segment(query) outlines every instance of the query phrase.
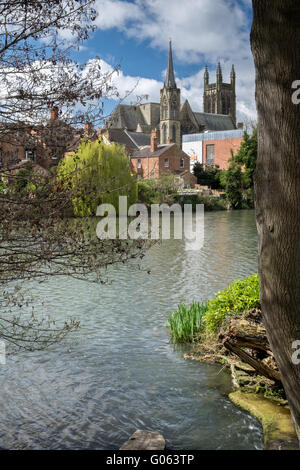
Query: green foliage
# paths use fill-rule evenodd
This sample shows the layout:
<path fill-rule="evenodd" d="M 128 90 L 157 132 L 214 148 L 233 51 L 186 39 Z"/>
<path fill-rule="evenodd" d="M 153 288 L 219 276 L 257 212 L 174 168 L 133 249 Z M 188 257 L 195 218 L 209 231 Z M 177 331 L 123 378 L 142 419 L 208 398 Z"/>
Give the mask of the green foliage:
<path fill-rule="evenodd" d="M 241 164 L 244 168 L 245 181 L 248 187 L 253 187 L 254 171 L 255 173 L 257 158 L 257 130 L 255 127 L 251 136 L 245 130 L 242 143 L 238 152 L 234 157 L 235 161 Z"/>
<path fill-rule="evenodd" d="M 118 211 L 118 204 L 119 196 L 128 196 L 128 205 L 135 203 L 137 199 L 137 186 L 136 181 L 131 172 L 129 159 L 125 152 L 123 147 L 117 144 L 106 145 L 104 142 L 98 140 L 94 142 L 83 140 L 80 145 L 77 152 L 62 160 L 59 164 L 57 173 L 58 179 L 63 186 L 74 191 L 74 195 L 72 201 L 75 215 L 83 216 L 95 214 L 97 207 L 100 203 L 111 203 Z"/>
<path fill-rule="evenodd" d="M 242 204 L 243 196 L 242 191 L 243 185 L 243 181 L 242 168 L 240 164 L 236 162 L 232 159 L 226 172 L 225 179 L 222 174 L 222 180 L 225 185 L 225 189 L 226 197 L 231 206 L 235 208 L 240 208 Z"/>
<path fill-rule="evenodd" d="M 16 175 L 15 184 L 15 188 L 18 192 L 19 191 L 26 189 L 32 190 L 36 189 L 32 182 L 33 176 L 33 170 L 31 164 L 28 164 L 19 170 Z"/>
<path fill-rule="evenodd" d="M 155 204 L 168 203 L 172 203 L 174 194 L 178 191 L 179 184 L 173 174 L 165 175 L 157 179 L 153 179 L 145 180 L 138 181 L 138 198 L 139 202 L 144 203 L 148 205 Z"/>
<path fill-rule="evenodd" d="M 194 166 L 193 171 L 194 174 L 197 178 L 197 183 L 201 185 L 210 187 L 212 189 L 216 189 L 220 188 L 220 174 L 221 170 L 220 170 L 218 165 L 205 165 L 205 166 L 201 163 L 200 162 L 196 162 Z"/>
<path fill-rule="evenodd" d="M 220 327 L 225 319 L 228 315 L 237 314 L 245 310 L 252 308 L 260 308 L 260 300 L 259 279 L 257 273 L 244 279 L 232 282 L 226 289 L 221 291 L 216 294 L 215 298 L 207 302 L 207 311 L 204 317 L 205 327 L 209 332 L 216 332 Z"/>
<path fill-rule="evenodd" d="M 222 171 L 219 175 L 220 185 L 225 188 L 226 198 L 233 208 L 254 207 L 254 193 L 253 189 L 254 183 L 254 173 L 256 168 L 257 154 L 257 130 L 255 128 L 250 136 L 246 131 L 244 134 L 242 143 L 236 155 L 232 155 L 229 166 L 227 171 Z"/>
<path fill-rule="evenodd" d="M 209 195 L 204 195 L 198 194 L 197 199 L 197 203 L 200 204 L 204 204 L 205 208 L 205 211 L 220 210 L 225 210 L 227 207 L 226 200 L 217 198 Z"/>
<path fill-rule="evenodd" d="M 0 179 L 0 193 L 6 193 L 8 189 L 8 187 L 4 180 L 2 179 Z"/>
<path fill-rule="evenodd" d="M 204 328 L 203 317 L 206 311 L 206 305 L 197 302 L 193 302 L 192 304 L 188 306 L 184 304 L 179 305 L 177 310 L 171 313 L 170 314 L 168 319 L 167 324 L 171 331 L 172 340 L 178 342 L 194 342 L 194 334 L 203 332 Z"/>

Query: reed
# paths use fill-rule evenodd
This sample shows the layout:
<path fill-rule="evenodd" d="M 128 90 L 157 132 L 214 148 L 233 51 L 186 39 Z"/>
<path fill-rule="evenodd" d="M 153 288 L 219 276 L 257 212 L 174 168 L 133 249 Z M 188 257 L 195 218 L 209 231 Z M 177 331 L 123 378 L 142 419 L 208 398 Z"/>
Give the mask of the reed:
<path fill-rule="evenodd" d="M 194 342 L 195 334 L 203 332 L 204 326 L 203 317 L 207 309 L 206 304 L 194 302 L 190 305 L 180 304 L 177 310 L 170 313 L 168 318 L 167 325 L 171 331 L 171 337 L 172 341 L 177 342 Z"/>

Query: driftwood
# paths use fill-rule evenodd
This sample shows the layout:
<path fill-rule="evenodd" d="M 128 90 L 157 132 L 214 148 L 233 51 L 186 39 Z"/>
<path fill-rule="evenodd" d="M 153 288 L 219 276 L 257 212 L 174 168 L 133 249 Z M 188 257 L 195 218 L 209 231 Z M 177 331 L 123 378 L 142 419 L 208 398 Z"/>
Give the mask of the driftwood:
<path fill-rule="evenodd" d="M 225 348 L 232 353 L 240 358 L 242 362 L 250 365 L 258 375 L 266 377 L 278 384 L 281 383 L 281 378 L 268 341 L 265 328 L 261 322 L 260 312 L 254 310 L 235 317 L 231 317 L 228 322 L 228 327 L 226 331 L 221 334 L 219 338 L 222 342 Z"/>
<path fill-rule="evenodd" d="M 261 361 L 255 359 L 245 351 L 239 347 L 227 340 L 223 343 L 225 348 L 229 350 L 235 354 L 244 362 L 250 365 L 255 369 L 257 373 L 277 382 L 281 382 L 281 380 L 279 372 L 267 366 Z"/>
<path fill-rule="evenodd" d="M 234 341 L 238 346 L 257 350 L 264 351 L 270 354 L 271 352 L 265 329 L 262 325 L 250 322 L 250 321 L 244 318 L 235 319 L 233 318 L 230 322 L 228 334 L 228 337 L 234 339 Z"/>

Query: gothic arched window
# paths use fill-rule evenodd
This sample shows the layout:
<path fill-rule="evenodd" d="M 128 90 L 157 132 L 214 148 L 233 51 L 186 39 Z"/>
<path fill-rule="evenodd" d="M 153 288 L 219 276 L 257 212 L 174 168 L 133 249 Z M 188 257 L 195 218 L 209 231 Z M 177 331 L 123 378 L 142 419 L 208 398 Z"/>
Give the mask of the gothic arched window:
<path fill-rule="evenodd" d="M 175 144 L 176 140 L 176 126 L 175 123 L 172 127 L 172 142 L 174 142 Z"/>
<path fill-rule="evenodd" d="M 177 120 L 177 101 L 175 97 L 174 97 L 171 104 L 171 119 L 176 120 Z"/>
<path fill-rule="evenodd" d="M 167 140 L 167 127 L 165 123 L 162 126 L 162 143 L 165 144 L 166 144 Z"/>

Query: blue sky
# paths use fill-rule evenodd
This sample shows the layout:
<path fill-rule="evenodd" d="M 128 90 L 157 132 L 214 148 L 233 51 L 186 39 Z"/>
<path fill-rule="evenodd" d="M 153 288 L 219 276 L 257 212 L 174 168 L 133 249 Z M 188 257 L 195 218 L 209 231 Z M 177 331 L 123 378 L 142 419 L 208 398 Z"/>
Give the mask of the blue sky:
<path fill-rule="evenodd" d="M 194 111 L 202 111 L 203 73 L 206 64 L 209 68 L 211 81 L 215 81 L 216 64 L 219 60 L 222 64 L 224 81 L 229 81 L 230 68 L 234 62 L 237 75 L 237 101 L 238 119 L 245 121 L 255 119 L 254 88 L 254 70 L 249 41 L 249 36 L 251 25 L 251 0 L 168 0 L 96 0 L 96 8 L 99 14 L 96 23 L 97 29 L 83 47 L 79 55 L 80 60 L 92 60 L 97 54 L 102 60 L 103 71 L 121 63 L 121 73 L 113 78 L 113 82 L 120 92 L 121 96 L 125 96 L 127 90 L 136 89 L 125 99 L 124 103 L 136 102 L 136 96 L 149 95 L 148 101 L 159 102 L 159 91 L 162 85 L 167 64 L 168 46 L 169 39 L 172 39 L 174 64 L 177 84 L 181 89 L 182 100 L 188 99 Z M 105 114 L 109 113 L 116 104 L 116 100 L 105 103 Z"/>

